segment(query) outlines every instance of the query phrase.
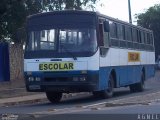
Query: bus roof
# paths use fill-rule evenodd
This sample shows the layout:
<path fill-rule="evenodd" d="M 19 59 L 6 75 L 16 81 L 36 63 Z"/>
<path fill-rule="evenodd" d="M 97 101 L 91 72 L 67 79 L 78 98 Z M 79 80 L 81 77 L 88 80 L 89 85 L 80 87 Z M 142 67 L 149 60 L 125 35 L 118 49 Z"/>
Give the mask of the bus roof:
<path fill-rule="evenodd" d="M 76 10 L 63 10 L 61 11 L 57 11 L 47 12 L 35 14 L 28 16 L 28 19 L 36 17 L 45 16 L 59 14 L 84 14 L 88 15 L 86 14 L 91 15 L 96 15 L 96 12 L 90 11 Z"/>
<path fill-rule="evenodd" d="M 115 18 L 102 14 L 98 12 L 89 11 L 77 10 L 64 10 L 60 11 L 56 11 L 48 12 L 40 13 L 28 16 L 27 19 L 33 19 L 38 17 L 54 15 L 59 14 L 79 14 L 90 15 L 94 15 L 98 17 L 101 17 L 106 19 L 111 20 L 115 22 L 127 25 L 132 27 L 135 28 L 141 29 L 149 32 L 152 32 L 152 30 L 144 28 L 140 26 L 137 26 L 121 20 Z"/>
<path fill-rule="evenodd" d="M 105 18 L 109 20 L 110 20 L 120 23 L 130 26 L 136 28 L 144 30 L 150 32 L 154 32 L 152 30 L 139 26 L 134 25 L 130 23 L 120 20 L 117 18 L 118 19 L 105 15 L 98 12 L 96 12 L 98 16 Z"/>

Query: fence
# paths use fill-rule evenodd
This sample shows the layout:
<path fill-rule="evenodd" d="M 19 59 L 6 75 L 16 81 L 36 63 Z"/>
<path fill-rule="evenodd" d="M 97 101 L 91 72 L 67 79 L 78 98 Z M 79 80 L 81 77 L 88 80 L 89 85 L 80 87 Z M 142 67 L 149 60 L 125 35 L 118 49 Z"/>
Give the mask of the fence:
<path fill-rule="evenodd" d="M 5 81 L 9 81 L 10 79 L 10 70 L 9 67 L 10 69 L 9 64 L 9 47 L 8 43 L 0 43 L 0 82 Z"/>

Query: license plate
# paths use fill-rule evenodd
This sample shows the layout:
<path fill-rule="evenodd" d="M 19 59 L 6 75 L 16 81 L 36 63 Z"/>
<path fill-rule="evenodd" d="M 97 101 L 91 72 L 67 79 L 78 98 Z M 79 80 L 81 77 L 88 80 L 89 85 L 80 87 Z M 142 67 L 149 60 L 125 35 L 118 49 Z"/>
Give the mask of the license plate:
<path fill-rule="evenodd" d="M 51 63 L 40 63 L 39 66 L 39 70 L 42 71 L 65 71 L 74 70 L 74 63 L 72 62 L 53 62 Z"/>

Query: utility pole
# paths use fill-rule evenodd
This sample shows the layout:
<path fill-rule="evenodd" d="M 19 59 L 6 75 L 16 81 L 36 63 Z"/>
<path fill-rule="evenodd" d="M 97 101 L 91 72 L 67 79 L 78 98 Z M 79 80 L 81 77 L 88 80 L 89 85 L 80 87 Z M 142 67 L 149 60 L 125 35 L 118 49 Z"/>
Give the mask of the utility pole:
<path fill-rule="evenodd" d="M 130 0 L 128 0 L 128 6 L 129 18 L 129 23 L 133 24 L 132 23 L 132 22 L 131 9 Z"/>

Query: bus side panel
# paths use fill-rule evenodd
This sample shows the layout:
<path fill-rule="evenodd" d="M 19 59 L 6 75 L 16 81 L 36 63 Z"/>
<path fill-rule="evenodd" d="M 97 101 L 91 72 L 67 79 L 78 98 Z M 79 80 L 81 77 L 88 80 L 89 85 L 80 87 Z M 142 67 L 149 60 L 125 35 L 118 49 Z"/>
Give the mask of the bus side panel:
<path fill-rule="evenodd" d="M 137 66 L 132 65 L 128 66 L 119 66 L 116 71 L 118 73 L 116 73 L 119 77 L 119 86 L 116 87 L 121 87 L 128 86 L 132 84 L 136 83 L 140 81 L 140 79 L 141 73 L 140 75 L 141 71 L 140 73 L 142 66 Z"/>
<path fill-rule="evenodd" d="M 117 68 L 119 68 L 119 70 L 118 70 L 120 81 L 119 82 L 120 86 L 124 86 L 128 84 L 129 84 L 128 73 L 128 67 L 126 66 L 121 66 Z"/>
<path fill-rule="evenodd" d="M 102 67 L 100 68 L 99 77 L 99 89 L 97 90 L 103 90 L 108 88 L 107 83 L 109 79 L 108 80 L 110 73 L 111 75 L 111 71 L 114 70 L 116 74 L 116 81 L 114 81 L 118 84 L 116 84 L 117 86 L 115 87 L 121 87 L 128 86 L 135 83 L 140 82 L 142 67 L 141 65 L 135 65 L 137 66 L 131 65 L 129 66 L 117 66 L 111 67 L 113 66 L 107 67 Z"/>
<path fill-rule="evenodd" d="M 154 76 L 155 72 L 155 53 L 153 52 L 148 52 L 147 57 L 147 65 L 145 65 L 145 70 L 146 74 L 145 72 L 146 78 L 147 79 Z"/>
<path fill-rule="evenodd" d="M 141 75 L 143 66 L 139 65 L 135 65 L 134 68 L 133 76 L 134 80 L 133 79 L 132 83 L 136 83 L 140 82 L 141 78 Z"/>
<path fill-rule="evenodd" d="M 107 84 L 109 79 L 109 75 L 110 75 L 112 70 L 114 70 L 116 74 L 115 79 L 116 77 L 115 83 L 116 81 L 116 87 L 121 87 L 129 85 L 133 79 L 134 78 L 130 76 L 133 76 L 133 66 L 129 68 L 128 66 L 111 66 L 109 67 L 102 67 L 100 68 L 99 77 L 99 90 L 103 90 L 108 88 L 108 85 Z"/>
<path fill-rule="evenodd" d="M 153 65 L 146 65 L 145 68 L 145 75 L 146 79 L 153 77 L 155 74 L 155 66 Z"/>
<path fill-rule="evenodd" d="M 109 77 L 109 75 L 111 71 L 111 67 L 101 67 L 99 73 L 99 87 L 97 91 L 103 90 L 107 89 L 108 85 L 107 84 Z"/>
<path fill-rule="evenodd" d="M 153 52 L 148 52 L 147 59 L 147 64 L 149 64 L 145 66 L 145 70 L 146 74 L 144 75 L 146 75 L 146 79 L 147 79 L 154 76 L 155 72 L 155 53 Z"/>
<path fill-rule="evenodd" d="M 144 66 L 145 70 L 146 80 L 151 77 L 154 76 L 154 71 L 155 73 L 154 66 L 155 65 L 130 65 L 128 66 L 122 66 L 110 67 L 112 66 L 108 67 L 101 67 L 99 73 L 99 86 L 98 90 L 104 90 L 108 88 L 107 84 L 109 76 L 110 75 L 112 70 L 115 70 L 116 74 L 116 79 L 117 87 L 121 87 L 128 86 L 132 84 L 140 82 L 141 78 L 141 74 L 143 66 Z"/>

